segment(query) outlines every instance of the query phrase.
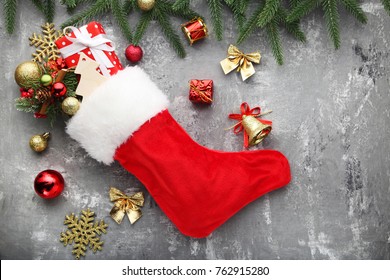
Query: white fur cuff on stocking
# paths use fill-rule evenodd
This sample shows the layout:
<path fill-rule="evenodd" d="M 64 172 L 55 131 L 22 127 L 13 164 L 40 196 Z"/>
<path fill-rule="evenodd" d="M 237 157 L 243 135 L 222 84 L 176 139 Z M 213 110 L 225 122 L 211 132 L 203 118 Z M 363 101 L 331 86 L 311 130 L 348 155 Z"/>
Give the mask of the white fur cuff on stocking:
<path fill-rule="evenodd" d="M 112 163 L 116 149 L 132 135 L 140 126 L 163 110 L 167 109 L 169 102 L 165 94 L 161 91 L 141 68 L 136 67 L 129 67 L 110 78 L 93 92 L 89 97 L 85 97 L 78 112 L 69 122 L 67 126 L 67 133 L 74 139 L 79 142 L 84 149 L 95 159 L 106 164 Z"/>

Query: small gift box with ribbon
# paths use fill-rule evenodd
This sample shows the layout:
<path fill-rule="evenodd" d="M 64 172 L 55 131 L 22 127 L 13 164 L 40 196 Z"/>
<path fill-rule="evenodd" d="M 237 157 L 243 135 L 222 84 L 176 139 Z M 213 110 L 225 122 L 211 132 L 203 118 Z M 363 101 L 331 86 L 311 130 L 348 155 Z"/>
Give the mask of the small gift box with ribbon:
<path fill-rule="evenodd" d="M 198 103 L 211 104 L 213 101 L 213 81 L 211 80 L 190 80 L 189 84 L 190 88 L 189 93 L 189 100 L 194 103 Z"/>
<path fill-rule="evenodd" d="M 55 42 L 62 55 L 65 60 L 66 65 L 70 68 L 76 66 L 79 60 L 79 55 L 81 52 L 89 57 L 99 63 L 99 72 L 107 77 L 116 73 L 123 68 L 114 50 L 116 49 L 112 45 L 112 41 L 106 38 L 104 29 L 100 23 L 96 22 L 90 22 L 90 23 L 79 28 L 70 26 L 65 28 L 63 32 L 65 35 L 60 38 Z"/>
<path fill-rule="evenodd" d="M 228 57 L 221 61 L 220 63 L 225 75 L 229 73 L 235 69 L 241 73 L 242 79 L 244 81 L 255 73 L 255 69 L 254 68 L 253 63 L 260 63 L 261 56 L 259 52 L 250 53 L 246 54 L 242 52 L 236 47 L 234 45 L 230 45 L 228 49 Z"/>

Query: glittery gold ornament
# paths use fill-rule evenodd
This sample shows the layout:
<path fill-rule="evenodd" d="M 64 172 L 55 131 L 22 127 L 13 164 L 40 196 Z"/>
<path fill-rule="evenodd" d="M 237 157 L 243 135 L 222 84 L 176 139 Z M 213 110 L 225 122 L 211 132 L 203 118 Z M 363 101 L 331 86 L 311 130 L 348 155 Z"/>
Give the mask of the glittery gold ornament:
<path fill-rule="evenodd" d="M 15 71 L 14 77 L 16 82 L 20 87 L 25 88 L 31 88 L 31 86 L 35 84 L 40 83 L 40 79 L 42 75 L 42 72 L 40 66 L 35 62 L 30 61 L 26 61 L 18 65 Z"/>
<path fill-rule="evenodd" d="M 151 10 L 154 6 L 155 4 L 155 0 L 137 0 L 138 7 L 143 11 L 147 11 Z"/>
<path fill-rule="evenodd" d="M 38 88 L 35 93 L 35 97 L 41 102 L 44 102 L 48 100 L 52 96 L 51 91 L 50 89 L 46 87 L 41 87 L 43 88 Z"/>
<path fill-rule="evenodd" d="M 41 135 L 35 135 L 31 137 L 29 142 L 30 148 L 36 152 L 40 152 L 44 151 L 47 147 L 48 137 L 49 139 L 50 134 L 51 133 L 47 132 Z"/>
<path fill-rule="evenodd" d="M 32 54 L 33 58 L 33 61 L 44 62 L 45 59 L 50 60 L 55 60 L 60 57 L 60 52 L 56 46 L 55 41 L 63 35 L 61 31 L 55 30 L 53 23 L 45 23 L 42 27 L 42 31 L 43 35 L 40 34 L 38 35 L 35 33 L 29 38 L 31 47 L 33 44 L 36 48 L 36 52 Z"/>
<path fill-rule="evenodd" d="M 76 259 L 80 259 L 80 257 L 86 255 L 86 251 L 88 247 L 93 250 L 94 254 L 98 250 L 102 250 L 103 241 L 100 241 L 100 236 L 102 233 L 106 233 L 106 229 L 108 226 L 103 220 L 95 221 L 95 213 L 89 209 L 80 211 L 82 214 L 80 218 L 73 213 L 70 215 L 66 215 L 64 225 L 67 225 L 68 229 L 66 232 L 61 232 L 60 242 L 62 242 L 65 246 L 69 245 L 73 243 L 73 248 L 72 252 L 75 256 Z"/>
<path fill-rule="evenodd" d="M 72 116 L 76 114 L 80 107 L 80 103 L 78 99 L 74 97 L 68 97 L 64 99 L 61 106 L 64 113 L 65 113 L 68 115 Z"/>

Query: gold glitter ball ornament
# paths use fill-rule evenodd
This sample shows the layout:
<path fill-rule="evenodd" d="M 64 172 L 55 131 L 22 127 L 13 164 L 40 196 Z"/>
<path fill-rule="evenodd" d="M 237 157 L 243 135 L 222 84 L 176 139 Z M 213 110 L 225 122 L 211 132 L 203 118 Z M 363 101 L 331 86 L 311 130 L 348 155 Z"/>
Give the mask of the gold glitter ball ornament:
<path fill-rule="evenodd" d="M 138 7 L 143 11 L 148 11 L 152 9 L 155 5 L 155 0 L 137 0 Z"/>
<path fill-rule="evenodd" d="M 65 113 L 68 115 L 72 116 L 76 114 L 80 107 L 80 103 L 78 99 L 74 97 L 68 97 L 64 99 L 61 106 L 64 113 Z"/>
<path fill-rule="evenodd" d="M 25 88 L 29 88 L 34 84 L 39 83 L 42 75 L 42 72 L 40 66 L 35 62 L 30 61 L 26 61 L 18 65 L 15 71 L 14 77 L 16 82 L 20 87 Z"/>
<path fill-rule="evenodd" d="M 51 133 L 47 132 L 41 135 L 35 135 L 30 138 L 29 144 L 31 149 L 36 152 L 40 152 L 44 151 L 47 147 L 48 139 Z"/>

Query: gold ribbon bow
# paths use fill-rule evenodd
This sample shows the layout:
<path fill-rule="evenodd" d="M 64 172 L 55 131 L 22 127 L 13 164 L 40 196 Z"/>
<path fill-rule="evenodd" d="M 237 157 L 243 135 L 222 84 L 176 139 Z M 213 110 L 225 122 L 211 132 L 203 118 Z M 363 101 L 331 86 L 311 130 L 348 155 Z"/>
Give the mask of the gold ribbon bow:
<path fill-rule="evenodd" d="M 129 196 L 125 195 L 124 193 L 117 189 L 111 186 L 109 193 L 110 197 L 110 201 L 115 202 L 114 206 L 110 212 L 111 217 L 119 224 L 121 223 L 125 215 L 127 215 L 131 224 L 135 223 L 139 219 L 141 218 L 142 214 L 140 209 L 144 204 L 144 197 L 142 192 L 138 192 L 133 195 Z"/>
<path fill-rule="evenodd" d="M 236 46 L 230 45 L 228 49 L 228 57 L 220 62 L 220 63 L 225 74 L 229 73 L 233 70 L 237 68 L 237 72 L 241 72 L 242 80 L 244 81 L 255 73 L 254 67 L 252 63 L 260 63 L 261 56 L 259 51 L 257 52 L 246 54 L 242 53 Z"/>

